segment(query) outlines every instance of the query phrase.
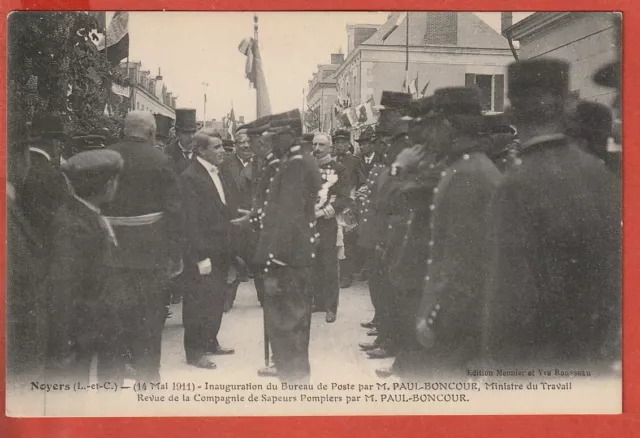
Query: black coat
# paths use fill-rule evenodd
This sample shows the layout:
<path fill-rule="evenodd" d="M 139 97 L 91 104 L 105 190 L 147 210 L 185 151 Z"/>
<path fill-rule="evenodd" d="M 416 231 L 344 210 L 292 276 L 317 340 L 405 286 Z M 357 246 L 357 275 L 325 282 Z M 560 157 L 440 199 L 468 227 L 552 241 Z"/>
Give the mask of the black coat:
<path fill-rule="evenodd" d="M 252 171 L 252 159 L 244 167 L 237 155 L 234 154 L 227 157 L 223 163 L 221 168 L 222 172 L 229 183 L 235 184 L 235 188 L 238 194 L 238 200 L 237 200 L 239 208 L 250 210 L 252 203 L 252 183 L 251 179 Z"/>
<path fill-rule="evenodd" d="M 314 263 L 316 247 L 315 207 L 319 190 L 322 183 L 318 166 L 314 158 L 306 154 L 299 154 L 291 157 L 281 164 L 273 176 L 269 178 L 270 182 L 265 201 L 261 207 L 263 211 L 262 215 L 259 241 L 255 260 L 257 264 L 264 266 L 273 266 L 271 260 L 276 259 L 292 267 L 301 267 L 310 266 Z"/>
<path fill-rule="evenodd" d="M 88 345 L 97 339 L 102 332 L 101 319 L 109 316 L 106 308 L 111 302 L 104 297 L 105 287 L 105 269 L 103 261 L 108 247 L 114 244 L 101 224 L 99 214 L 91 210 L 77 199 L 72 197 L 57 213 L 52 224 L 53 256 L 47 277 L 48 289 L 49 353 L 53 358 L 68 354 L 74 344 Z"/>
<path fill-rule="evenodd" d="M 187 159 L 183 154 L 181 149 L 178 144 L 178 140 L 177 139 L 164 148 L 164 153 L 169 157 L 172 168 L 176 175 L 178 176 L 188 168 L 196 159 L 195 153 L 193 153 L 191 159 Z"/>
<path fill-rule="evenodd" d="M 329 205 L 332 207 L 336 215 L 340 214 L 345 208 L 349 207 L 352 203 L 350 196 L 350 181 L 351 175 L 349 171 L 346 167 L 335 160 L 332 160 L 327 163 L 319 166 L 320 173 L 323 184 L 319 196 L 323 198 L 318 204 L 321 208 Z M 323 188 L 328 187 L 326 201 L 323 195 Z M 335 182 L 330 180 L 338 176 Z"/>
<path fill-rule="evenodd" d="M 335 161 L 343 165 L 346 169 L 347 189 L 350 196 L 353 190 L 357 190 L 366 183 L 366 179 L 363 161 L 359 158 L 351 154 L 344 154 L 346 155 L 336 156 Z"/>
<path fill-rule="evenodd" d="M 70 197 L 68 186 L 64 176 L 45 156 L 37 152 L 31 152 L 31 166 L 28 172 L 20 197 L 20 202 L 22 210 L 32 226 L 39 239 L 47 246 L 50 242 L 48 238 L 50 225 L 57 210 Z"/>
<path fill-rule="evenodd" d="M 169 160 L 164 153 L 151 144 L 140 140 L 129 139 L 109 147 L 120 153 L 124 160 L 124 169 L 121 175 L 117 192 L 112 202 L 103 209 L 104 216 L 123 217 L 139 216 L 160 212 L 164 214 L 162 220 L 151 225 L 139 226 L 114 226 L 119 245 L 108 257 L 108 262 L 111 266 L 138 269 L 166 269 L 169 258 L 177 258 L 180 254 L 182 233 L 181 214 L 181 200 L 177 179 L 173 171 Z"/>
<path fill-rule="evenodd" d="M 364 175 L 367 179 L 368 178 L 371 171 L 376 165 L 382 164 L 382 159 L 379 154 L 375 153 L 370 163 L 366 163 L 366 157 L 362 157 L 361 162 L 362 160 L 363 166 Z"/>
<path fill-rule="evenodd" d="M 180 175 L 180 187 L 183 199 L 183 211 L 186 235 L 185 240 L 184 252 L 187 263 L 196 263 L 210 257 L 212 263 L 219 262 L 228 262 L 234 251 L 231 239 L 231 227 L 230 220 L 236 217 L 236 200 L 237 196 L 232 182 L 226 181 L 220 172 L 226 202 L 226 206 L 222 201 L 214 184 L 207 170 L 200 162 L 196 161 Z"/>
<path fill-rule="evenodd" d="M 7 196 L 7 282 L 6 286 L 7 296 L 7 375 L 12 378 L 17 374 L 40 374 L 44 368 L 44 355 L 46 344 L 46 324 L 44 280 L 45 274 L 41 242 L 22 212 L 19 205 L 12 199 Z"/>
<path fill-rule="evenodd" d="M 619 183 L 600 160 L 586 153 L 565 137 L 538 139 L 521 150 L 516 165 L 507 172 L 494 197 L 490 211 L 490 268 L 486 299 L 485 334 L 484 344 L 488 358 L 504 366 L 533 365 L 542 363 L 548 366 L 570 364 L 577 366 L 598 365 L 617 359 L 620 354 L 621 305 L 621 189 Z"/>

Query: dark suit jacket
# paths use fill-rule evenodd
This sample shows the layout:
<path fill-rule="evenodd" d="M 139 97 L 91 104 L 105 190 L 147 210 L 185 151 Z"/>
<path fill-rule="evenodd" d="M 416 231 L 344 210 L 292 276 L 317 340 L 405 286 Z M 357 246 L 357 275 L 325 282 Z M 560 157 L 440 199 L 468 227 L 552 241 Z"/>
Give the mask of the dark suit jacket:
<path fill-rule="evenodd" d="M 361 160 L 363 164 L 364 176 L 368 178 L 371 171 L 373 167 L 377 165 L 382 163 L 382 158 L 376 153 L 375 152 L 372 161 L 369 163 L 366 162 L 366 157 L 363 156 Z"/>
<path fill-rule="evenodd" d="M 107 301 L 103 297 L 105 281 L 104 257 L 108 246 L 113 244 L 99 222 L 99 215 L 75 198 L 71 198 L 57 213 L 52 224 L 53 257 L 48 276 L 49 353 L 53 358 L 68 353 L 73 344 L 81 344 L 86 345 L 96 339 L 101 332 L 100 319 L 107 313 L 104 307 Z"/>
<path fill-rule="evenodd" d="M 506 366 L 533 365 L 542 361 L 548 366 L 570 364 L 577 366 L 601 365 L 620 357 L 621 304 L 621 182 L 596 158 L 586 153 L 567 138 L 539 142 L 520 151 L 518 164 L 507 172 L 495 195 L 490 210 L 490 272 L 487 296 L 485 347 L 490 358 Z"/>
<path fill-rule="evenodd" d="M 41 154 L 36 152 L 31 152 L 31 165 L 20 196 L 22 210 L 32 226 L 39 239 L 43 241 L 46 246 L 49 242 L 48 236 L 50 225 L 56 212 L 69 196 L 68 186 L 64 177 L 60 171 Z"/>
<path fill-rule="evenodd" d="M 184 251 L 187 262 L 193 264 L 210 257 L 212 263 L 227 263 L 234 251 L 231 239 L 231 227 L 230 220 L 237 217 L 236 211 L 237 205 L 236 200 L 237 196 L 232 183 L 225 181 L 224 176 L 220 173 L 226 200 L 226 205 L 222 203 L 215 185 L 206 169 L 200 162 L 196 161 L 180 175 L 180 185 L 183 198 L 183 208 L 186 237 L 184 243 Z"/>
<path fill-rule="evenodd" d="M 193 153 L 191 160 L 185 158 L 178 144 L 178 140 L 177 139 L 164 148 L 164 152 L 169 158 L 173 169 L 176 175 L 178 176 L 188 168 L 196 159 Z"/>
<path fill-rule="evenodd" d="M 42 371 L 44 367 L 44 353 L 46 346 L 46 324 L 44 282 L 45 275 L 41 243 L 22 212 L 19 205 L 12 199 L 7 196 L 7 327 L 7 375 L 12 377 L 17 373 L 21 374 Z"/>
<path fill-rule="evenodd" d="M 114 226 L 119 245 L 117 249 L 111 251 L 107 261 L 110 266 L 137 269 L 166 269 L 169 258 L 179 257 L 182 227 L 181 222 L 181 200 L 177 180 L 168 158 L 150 143 L 135 139 L 128 139 L 109 147 L 120 153 L 124 160 L 124 169 L 119 181 L 118 191 L 112 202 L 103 209 L 104 216 L 125 217 L 139 216 L 159 212 L 164 214 L 163 219 L 155 224 L 143 226 Z"/>
<path fill-rule="evenodd" d="M 364 165 L 361 159 L 351 154 L 347 154 L 340 156 L 336 156 L 335 161 L 343 165 L 347 170 L 346 178 L 347 180 L 347 189 L 350 195 L 352 190 L 356 190 L 366 183 L 366 179 L 364 171 Z"/>
<path fill-rule="evenodd" d="M 235 184 L 236 189 L 239 197 L 237 201 L 238 201 L 239 208 L 250 210 L 252 203 L 252 182 L 250 178 L 252 165 L 252 160 L 248 161 L 246 169 L 242 164 L 236 154 L 233 154 L 225 159 L 221 170 L 226 179 L 231 183 Z"/>

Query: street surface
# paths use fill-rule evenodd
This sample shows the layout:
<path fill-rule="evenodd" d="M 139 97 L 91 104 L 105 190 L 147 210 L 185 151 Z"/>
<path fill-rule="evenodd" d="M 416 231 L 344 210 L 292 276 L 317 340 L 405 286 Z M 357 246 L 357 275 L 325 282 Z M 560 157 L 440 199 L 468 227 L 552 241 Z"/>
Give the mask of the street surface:
<path fill-rule="evenodd" d="M 163 334 L 161 374 L 163 381 L 172 382 L 206 380 L 210 382 L 246 381 L 267 382 L 273 379 L 257 377 L 257 370 L 264 365 L 263 319 L 252 281 L 240 283 L 234 307 L 224 315 L 218 340 L 222 346 L 235 349 L 235 355 L 216 356 L 217 370 L 203 370 L 187 365 L 184 354 L 181 304 L 171 305 L 172 316 L 167 320 Z M 349 289 L 341 289 L 337 320 L 331 324 L 325 323 L 325 313 L 314 313 L 312 319 L 310 349 L 311 373 L 312 381 L 326 381 L 349 380 L 376 381 L 375 368 L 391 366 L 392 359 L 377 360 L 369 359 L 358 347 L 358 342 L 370 342 L 375 339 L 366 335 L 366 329 L 360 327 L 360 323 L 372 319 L 373 311 L 366 282 L 355 282 Z"/>

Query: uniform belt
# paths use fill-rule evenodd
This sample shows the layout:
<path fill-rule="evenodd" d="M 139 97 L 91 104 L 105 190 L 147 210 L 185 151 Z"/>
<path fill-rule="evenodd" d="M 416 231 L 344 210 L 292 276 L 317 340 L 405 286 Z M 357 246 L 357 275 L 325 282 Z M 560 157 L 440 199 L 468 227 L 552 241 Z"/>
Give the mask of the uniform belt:
<path fill-rule="evenodd" d="M 112 226 L 141 226 L 150 225 L 155 223 L 162 219 L 164 214 L 163 212 L 157 212 L 139 216 L 123 217 L 106 217 L 106 218 Z"/>

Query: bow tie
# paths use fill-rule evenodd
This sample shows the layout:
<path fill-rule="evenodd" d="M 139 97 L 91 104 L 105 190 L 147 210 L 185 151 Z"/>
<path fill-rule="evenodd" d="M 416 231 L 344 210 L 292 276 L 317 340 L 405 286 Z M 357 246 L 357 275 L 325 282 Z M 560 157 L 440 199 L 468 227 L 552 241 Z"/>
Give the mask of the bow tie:
<path fill-rule="evenodd" d="M 188 160 L 190 160 L 192 156 L 192 152 L 184 151 L 183 152 L 183 156 Z"/>

